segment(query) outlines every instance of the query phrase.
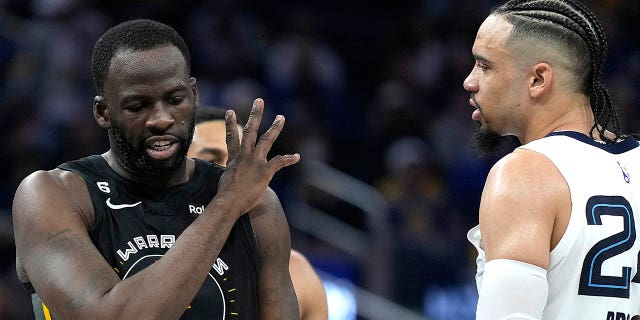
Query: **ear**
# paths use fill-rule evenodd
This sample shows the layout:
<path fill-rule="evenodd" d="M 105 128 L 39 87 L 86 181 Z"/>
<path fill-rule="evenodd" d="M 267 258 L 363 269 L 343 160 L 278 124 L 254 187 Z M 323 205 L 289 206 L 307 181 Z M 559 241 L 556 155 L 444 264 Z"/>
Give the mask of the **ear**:
<path fill-rule="evenodd" d="M 533 98 L 537 98 L 549 91 L 551 87 L 551 83 L 553 79 L 553 71 L 550 65 L 546 63 L 538 63 L 531 68 L 532 72 L 530 80 L 530 84 L 529 88 L 531 97 Z"/>
<path fill-rule="evenodd" d="M 95 119 L 100 127 L 106 129 L 110 128 L 110 116 L 108 107 L 103 96 L 95 96 L 93 104 L 93 114 Z"/>
<path fill-rule="evenodd" d="M 195 77 L 191 77 L 190 80 L 190 84 L 192 92 L 194 96 L 194 101 L 196 110 L 200 105 L 199 96 L 196 79 Z"/>

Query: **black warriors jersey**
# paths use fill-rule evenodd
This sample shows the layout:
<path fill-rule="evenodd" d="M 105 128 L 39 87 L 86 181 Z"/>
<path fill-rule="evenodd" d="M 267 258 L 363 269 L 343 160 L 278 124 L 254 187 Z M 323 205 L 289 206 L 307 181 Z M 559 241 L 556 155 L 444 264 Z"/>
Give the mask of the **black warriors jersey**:
<path fill-rule="evenodd" d="M 113 170 L 102 156 L 95 155 L 59 165 L 60 169 L 76 172 L 82 176 L 87 185 L 95 213 L 94 222 L 90 230 L 91 239 L 107 262 L 123 280 L 142 270 L 162 257 L 185 229 L 202 213 L 217 191 L 217 185 L 223 169 L 207 162 L 196 159 L 196 168 L 189 182 L 169 189 L 161 193 L 150 191 L 145 187 L 123 178 Z M 180 319 L 205 319 L 209 320 L 236 319 L 258 319 L 257 299 L 258 259 L 256 243 L 249 216 L 245 214 L 235 224 L 200 290 Z M 47 310 L 34 293 L 33 301 L 37 320 L 39 311 L 43 320 L 51 317 Z"/>

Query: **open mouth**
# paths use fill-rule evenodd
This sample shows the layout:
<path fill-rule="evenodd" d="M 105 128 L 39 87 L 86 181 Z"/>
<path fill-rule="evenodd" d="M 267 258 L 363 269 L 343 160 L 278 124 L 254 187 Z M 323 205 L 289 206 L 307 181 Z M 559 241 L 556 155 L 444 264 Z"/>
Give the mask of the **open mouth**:
<path fill-rule="evenodd" d="M 147 145 L 146 150 L 149 155 L 153 158 L 159 160 L 164 160 L 169 158 L 173 156 L 176 152 L 179 146 L 178 141 L 161 140 L 157 140 Z"/>

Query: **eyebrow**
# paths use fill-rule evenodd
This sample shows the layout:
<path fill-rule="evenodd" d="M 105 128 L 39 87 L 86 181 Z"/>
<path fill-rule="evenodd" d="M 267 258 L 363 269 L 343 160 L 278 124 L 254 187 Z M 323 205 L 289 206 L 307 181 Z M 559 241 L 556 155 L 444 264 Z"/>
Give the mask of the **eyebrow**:
<path fill-rule="evenodd" d="M 176 93 L 177 92 L 183 91 L 187 91 L 189 87 L 182 84 L 181 84 L 169 90 L 165 93 L 165 96 L 169 96 Z"/>
<path fill-rule="evenodd" d="M 473 56 L 474 59 L 476 59 L 476 61 L 479 61 L 486 64 L 492 64 L 490 60 L 486 57 L 480 54 L 474 53 Z"/>
<path fill-rule="evenodd" d="M 482 63 L 488 64 L 492 64 L 492 62 L 487 58 L 479 54 L 473 54 L 474 59 L 477 61 L 484 62 Z"/>
<path fill-rule="evenodd" d="M 129 92 L 124 91 L 126 92 L 121 93 L 119 99 L 121 103 L 125 103 L 130 101 L 137 100 L 145 99 L 148 97 L 140 94 L 136 94 Z M 172 88 L 166 91 L 163 95 L 163 97 L 168 97 L 176 93 L 176 92 L 187 91 L 189 87 L 183 84 L 179 84 L 177 85 L 176 85 Z"/>
<path fill-rule="evenodd" d="M 125 104 L 132 101 L 142 100 L 146 99 L 146 97 L 142 95 L 138 95 L 132 94 L 131 95 L 127 94 L 119 98 L 119 103 L 124 105 Z"/>

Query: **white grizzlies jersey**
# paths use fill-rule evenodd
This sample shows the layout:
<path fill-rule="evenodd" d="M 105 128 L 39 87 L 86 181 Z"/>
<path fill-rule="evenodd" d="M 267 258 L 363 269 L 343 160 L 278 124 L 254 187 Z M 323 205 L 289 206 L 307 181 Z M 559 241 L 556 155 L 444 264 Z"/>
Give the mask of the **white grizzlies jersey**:
<path fill-rule="evenodd" d="M 555 133 L 520 147 L 542 153 L 551 160 L 565 179 L 570 189 L 572 208 L 569 224 L 559 243 L 550 254 L 550 267 L 547 274 L 549 291 L 543 319 L 640 320 L 640 148 L 637 140 L 629 138 L 612 145 L 601 144 L 580 133 L 564 131 Z M 468 238 L 479 251 L 477 280 L 478 288 L 482 285 L 482 275 L 485 263 L 479 227 L 469 230 Z"/>

